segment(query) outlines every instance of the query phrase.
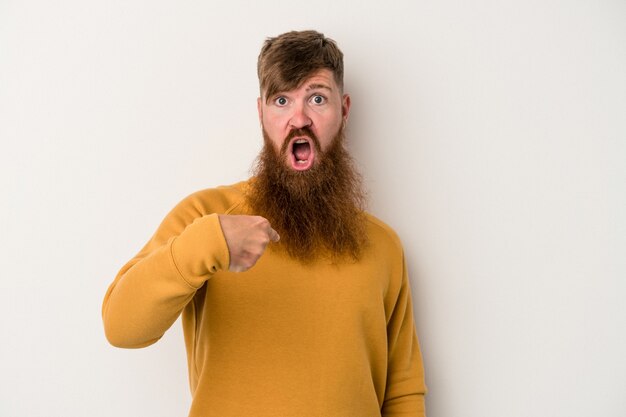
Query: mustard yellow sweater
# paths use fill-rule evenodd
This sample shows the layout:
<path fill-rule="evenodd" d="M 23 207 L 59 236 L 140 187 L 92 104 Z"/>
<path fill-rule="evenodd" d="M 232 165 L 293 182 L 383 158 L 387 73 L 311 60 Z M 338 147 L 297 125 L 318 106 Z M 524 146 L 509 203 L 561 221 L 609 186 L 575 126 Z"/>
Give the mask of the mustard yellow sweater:
<path fill-rule="evenodd" d="M 139 348 L 155 343 L 182 313 L 192 399 L 189 417 L 325 417 L 424 416 L 424 372 L 413 320 L 410 291 L 401 244 L 393 231 L 374 217 L 368 216 L 369 246 L 360 262 L 336 264 L 323 260 L 305 267 L 270 246 L 254 267 L 243 273 L 228 273 L 229 253 L 216 213 L 245 214 L 245 203 L 242 192 L 247 183 L 201 191 L 186 198 L 169 213 L 147 245 L 122 268 L 108 290 L 103 303 L 103 317 L 106 336 L 112 345 L 128 348 Z"/>

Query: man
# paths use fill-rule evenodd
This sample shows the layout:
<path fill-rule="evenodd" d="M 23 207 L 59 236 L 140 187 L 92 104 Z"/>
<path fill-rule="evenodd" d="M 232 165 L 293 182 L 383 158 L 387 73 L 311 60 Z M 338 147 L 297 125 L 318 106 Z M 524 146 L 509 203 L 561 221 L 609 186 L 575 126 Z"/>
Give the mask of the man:
<path fill-rule="evenodd" d="M 314 31 L 289 32 L 266 41 L 259 56 L 258 69 L 261 95 L 257 104 L 265 142 L 253 178 L 235 185 L 200 191 L 184 199 L 167 216 L 146 246 L 121 269 L 104 298 L 103 317 L 107 339 L 115 346 L 137 348 L 155 343 L 182 313 L 192 396 L 191 417 L 228 416 L 317 417 L 424 416 L 424 386 L 422 361 L 413 322 L 410 289 L 401 244 L 392 229 L 364 211 L 360 180 L 344 147 L 344 128 L 350 111 L 350 97 L 343 93 L 343 56 L 335 42 Z"/>

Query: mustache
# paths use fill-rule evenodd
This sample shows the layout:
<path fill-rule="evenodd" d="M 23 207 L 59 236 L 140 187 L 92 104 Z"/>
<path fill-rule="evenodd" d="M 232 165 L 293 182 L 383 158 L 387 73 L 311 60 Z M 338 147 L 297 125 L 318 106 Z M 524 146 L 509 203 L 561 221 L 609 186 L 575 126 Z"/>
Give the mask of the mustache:
<path fill-rule="evenodd" d="M 321 153 L 321 145 L 318 138 L 308 126 L 304 126 L 306 127 L 294 129 L 291 131 L 289 133 L 283 141 L 280 151 L 282 155 L 288 153 L 288 147 L 291 140 L 296 137 L 306 137 L 310 138 L 318 154 Z"/>

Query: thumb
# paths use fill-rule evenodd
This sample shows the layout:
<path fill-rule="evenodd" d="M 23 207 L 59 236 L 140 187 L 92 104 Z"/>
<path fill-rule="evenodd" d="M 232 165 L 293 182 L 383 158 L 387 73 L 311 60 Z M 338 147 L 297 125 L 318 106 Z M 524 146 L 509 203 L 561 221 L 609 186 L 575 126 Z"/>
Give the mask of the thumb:
<path fill-rule="evenodd" d="M 273 242 L 278 242 L 280 239 L 280 237 L 278 233 L 274 229 L 270 227 L 268 232 L 270 240 Z"/>

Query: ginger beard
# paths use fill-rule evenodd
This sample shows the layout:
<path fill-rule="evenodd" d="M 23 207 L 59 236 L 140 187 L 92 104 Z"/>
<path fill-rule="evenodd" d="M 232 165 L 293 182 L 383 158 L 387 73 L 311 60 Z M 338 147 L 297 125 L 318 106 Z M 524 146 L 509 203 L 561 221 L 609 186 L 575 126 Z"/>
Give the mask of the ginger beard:
<path fill-rule="evenodd" d="M 247 196 L 254 214 L 267 218 L 272 226 L 282 236 L 277 246 L 285 249 L 290 256 L 304 263 L 309 263 L 321 257 L 328 257 L 336 260 L 346 256 L 357 261 L 366 242 L 364 207 L 365 199 L 360 176 L 354 167 L 353 161 L 344 146 L 344 130 L 342 125 L 326 151 L 322 151 L 319 141 L 309 128 L 293 130 L 284 141 L 279 152 L 263 128 L 264 146 L 258 157 L 254 171 L 255 176 Z M 315 147 L 315 158 L 313 166 L 306 170 L 298 171 L 287 165 L 288 158 L 293 158 L 292 138 L 308 136 L 310 145 Z"/>

